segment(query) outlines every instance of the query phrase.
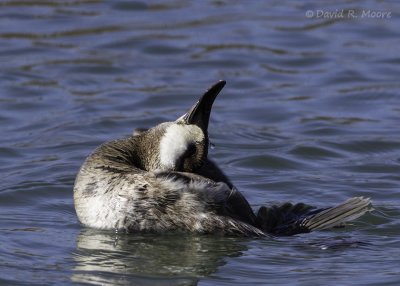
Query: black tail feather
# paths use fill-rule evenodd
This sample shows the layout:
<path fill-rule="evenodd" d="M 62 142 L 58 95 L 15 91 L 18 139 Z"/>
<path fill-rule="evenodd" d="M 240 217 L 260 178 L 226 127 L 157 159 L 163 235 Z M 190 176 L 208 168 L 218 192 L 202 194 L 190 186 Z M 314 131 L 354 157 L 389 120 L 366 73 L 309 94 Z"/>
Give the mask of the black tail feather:
<path fill-rule="evenodd" d="M 261 207 L 257 215 L 257 226 L 267 233 L 278 235 L 291 235 L 310 232 L 316 230 L 322 230 L 331 228 L 342 225 L 346 222 L 353 220 L 372 210 L 371 202 L 369 198 L 358 197 L 354 197 L 334 207 L 322 209 L 316 209 L 308 205 L 302 204 L 295 204 L 285 203 L 283 206 Z"/>

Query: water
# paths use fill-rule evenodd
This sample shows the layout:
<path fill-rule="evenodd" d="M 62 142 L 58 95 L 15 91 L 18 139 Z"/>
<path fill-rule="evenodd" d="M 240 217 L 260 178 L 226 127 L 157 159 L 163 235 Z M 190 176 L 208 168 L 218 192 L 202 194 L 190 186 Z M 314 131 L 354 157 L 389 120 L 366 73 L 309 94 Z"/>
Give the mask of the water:
<path fill-rule="evenodd" d="M 0 171 L 0 283 L 6 285 L 68 285 L 73 284 L 130 285 L 294 285 L 398 285 L 400 281 L 400 154 L 400 84 L 398 78 L 400 70 L 400 5 L 393 1 L 202 1 L 143 2 L 82 0 L 74 1 L 13 1 L 0 1 Z M 216 146 L 210 152 L 255 208 L 266 203 L 292 201 L 327 206 L 354 196 L 372 197 L 376 211 L 362 218 L 347 228 L 273 240 L 261 240 L 204 236 L 148 235 L 126 235 L 83 228 L 78 222 L 73 208 L 72 191 L 75 176 L 85 157 L 101 142 L 129 135 L 135 127 L 151 126 L 163 121 L 175 119 L 190 107 L 208 86 L 221 78 L 229 82 L 215 104 L 210 125 L 211 142 Z M 353 9 L 359 17 L 318 17 L 319 10 L 341 12 L 346 14 Z M 364 10 L 392 12 L 389 18 L 361 17 Z M 308 10 L 315 15 L 310 18 L 305 17 Z"/>

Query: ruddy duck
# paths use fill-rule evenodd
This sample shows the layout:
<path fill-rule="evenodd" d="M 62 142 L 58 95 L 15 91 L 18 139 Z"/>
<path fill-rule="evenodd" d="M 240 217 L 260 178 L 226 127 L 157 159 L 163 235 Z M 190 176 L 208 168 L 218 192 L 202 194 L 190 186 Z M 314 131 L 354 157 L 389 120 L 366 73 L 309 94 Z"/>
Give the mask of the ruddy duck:
<path fill-rule="evenodd" d="M 82 224 L 94 228 L 123 230 L 129 232 L 158 232 L 181 231 L 192 233 L 220 233 L 230 235 L 255 236 L 288 235 L 330 228 L 359 217 L 372 209 L 369 198 L 355 197 L 334 207 L 323 209 L 316 209 L 308 205 L 287 203 L 280 206 L 262 207 L 255 214 L 243 195 L 236 189 L 228 178 L 218 166 L 208 158 L 208 126 L 212 105 L 216 97 L 225 85 L 225 81 L 219 81 L 211 87 L 189 111 L 175 121 L 162 123 L 147 130 L 141 130 L 128 137 L 105 143 L 97 148 L 84 162 L 77 176 L 74 188 L 74 201 L 77 214 Z"/>

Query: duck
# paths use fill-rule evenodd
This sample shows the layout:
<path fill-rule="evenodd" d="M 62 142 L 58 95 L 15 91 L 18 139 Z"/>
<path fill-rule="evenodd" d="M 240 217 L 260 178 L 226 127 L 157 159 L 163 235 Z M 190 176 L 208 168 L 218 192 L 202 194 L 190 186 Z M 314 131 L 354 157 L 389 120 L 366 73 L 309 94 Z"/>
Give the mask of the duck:
<path fill-rule="evenodd" d="M 104 143 L 95 149 L 86 159 L 77 174 L 73 190 L 74 204 L 78 219 L 84 226 L 97 229 L 121 231 L 129 233 L 148 232 L 155 233 L 178 232 L 197 234 L 216 234 L 251 237 L 272 237 L 282 235 L 291 235 L 342 226 L 347 222 L 360 217 L 373 209 L 370 198 L 354 197 L 333 207 L 318 208 L 302 203 L 284 203 L 280 205 L 262 206 L 255 212 L 243 194 L 234 186 L 229 178 L 215 162 L 208 157 L 209 142 L 208 129 L 212 106 L 217 96 L 226 84 L 225 80 L 220 80 L 210 87 L 190 109 L 175 121 L 164 122 L 147 129 L 139 129 L 129 136 Z"/>

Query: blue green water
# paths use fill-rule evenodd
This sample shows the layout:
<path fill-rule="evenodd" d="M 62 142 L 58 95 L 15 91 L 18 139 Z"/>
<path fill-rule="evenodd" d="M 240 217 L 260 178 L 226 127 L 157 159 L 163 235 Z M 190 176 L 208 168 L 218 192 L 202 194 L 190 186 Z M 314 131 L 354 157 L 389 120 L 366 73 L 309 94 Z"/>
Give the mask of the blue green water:
<path fill-rule="evenodd" d="M 87 0 L 27 1 L 0 1 L 0 284 L 11 285 L 295 285 L 400 285 L 400 53 L 400 5 L 395 1 L 153 1 L 148 2 Z M 215 103 L 209 128 L 211 140 L 216 147 L 209 152 L 255 208 L 265 204 L 289 201 L 329 206 L 353 196 L 371 196 L 376 211 L 365 216 L 346 228 L 272 240 L 260 240 L 210 236 L 128 235 L 83 228 L 76 219 L 72 198 L 72 189 L 76 173 L 86 156 L 101 142 L 126 136 L 136 127 L 146 127 L 177 118 L 193 104 L 208 86 L 219 79 L 227 79 L 227 85 Z M 379 11 L 390 12 L 390 17 L 377 17 Z M 339 13 L 328 17 L 317 15 L 328 11 Z M 349 17 L 352 10 L 357 17 Z"/>

